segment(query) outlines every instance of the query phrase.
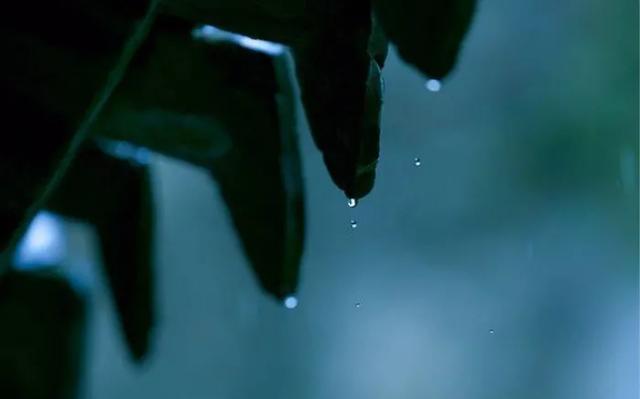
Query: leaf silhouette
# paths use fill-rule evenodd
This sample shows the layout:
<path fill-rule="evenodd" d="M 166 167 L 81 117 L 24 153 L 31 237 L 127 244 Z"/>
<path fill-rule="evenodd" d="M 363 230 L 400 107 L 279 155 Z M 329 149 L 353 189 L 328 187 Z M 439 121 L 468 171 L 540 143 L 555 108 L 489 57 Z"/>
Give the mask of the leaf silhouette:
<path fill-rule="evenodd" d="M 475 8 L 476 0 L 372 0 L 375 14 L 383 29 L 389 38 L 397 47 L 400 55 L 403 59 L 412 64 L 429 77 L 440 79 L 446 76 L 455 65 L 462 41 L 471 23 Z"/>
<path fill-rule="evenodd" d="M 85 304 L 65 280 L 47 273 L 28 273 L 13 271 L 2 276 L 0 282 L 0 343 L 0 398 L 52 399 L 65 399 L 76 396 L 78 383 L 82 368 L 85 337 Z"/>
<path fill-rule="evenodd" d="M 46 206 L 52 211 L 87 222 L 94 226 L 99 237 L 104 267 L 126 342 L 134 359 L 141 360 L 147 353 L 154 319 L 153 298 L 153 234 L 154 230 L 152 197 L 148 166 L 110 156 L 94 146 L 86 146 L 77 155 L 68 172 Z"/>
<path fill-rule="evenodd" d="M 374 101 L 367 102 L 367 90 L 370 68 L 369 41 L 371 30 L 371 14 L 366 1 L 340 2 L 319 5 L 316 14 L 324 23 L 319 24 L 311 39 L 304 44 L 295 47 L 297 74 L 301 90 L 302 99 L 315 143 L 322 152 L 326 166 L 335 184 L 350 198 L 360 198 L 367 194 L 373 186 L 378 155 L 379 126 L 373 126 L 368 123 L 378 119 L 380 101 L 376 110 Z M 372 41 L 371 53 L 383 63 L 385 45 L 379 36 Z"/>
<path fill-rule="evenodd" d="M 122 0 L 115 4 L 103 1 L 90 4 L 78 0 L 69 2 L 40 2 L 36 13 L 32 3 L 12 3 L 5 8 L 0 18 L 0 43 L 7 55 L 0 66 L 0 97 L 5 105 L 4 120 L 11 126 L 19 127 L 18 134 L 6 135 L 0 148 L 0 177 L 4 199 L 0 206 L 0 266 L 6 267 L 8 257 L 29 222 L 64 174 L 76 151 L 83 141 L 91 124 L 116 85 L 145 34 L 148 26 L 154 15 L 154 3 L 140 2 L 126 6 Z"/>
<path fill-rule="evenodd" d="M 298 150 L 295 118 L 294 93 L 289 77 L 290 66 L 285 55 L 272 57 L 252 51 L 231 49 L 234 53 L 227 58 L 233 60 L 235 67 L 227 69 L 219 91 L 218 107 L 224 114 L 224 123 L 232 139 L 233 147 L 229 152 L 212 163 L 211 172 L 219 184 L 220 190 L 253 268 L 263 288 L 277 298 L 282 299 L 296 291 L 304 238 L 303 187 Z"/>
<path fill-rule="evenodd" d="M 297 287 L 298 272 L 304 237 L 303 192 L 297 145 L 294 99 L 295 93 L 289 81 L 290 67 L 284 54 L 270 54 L 242 47 L 233 40 L 214 40 L 209 37 L 192 36 L 192 26 L 166 16 L 158 20 L 147 41 L 133 62 L 130 70 L 96 126 L 96 134 L 135 143 L 208 169 L 216 180 L 249 260 L 262 286 L 278 298 L 291 294 Z"/>

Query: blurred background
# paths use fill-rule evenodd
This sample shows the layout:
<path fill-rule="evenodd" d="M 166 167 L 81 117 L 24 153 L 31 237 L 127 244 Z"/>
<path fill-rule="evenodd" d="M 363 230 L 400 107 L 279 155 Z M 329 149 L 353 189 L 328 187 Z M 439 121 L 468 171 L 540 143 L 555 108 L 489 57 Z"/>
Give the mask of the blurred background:
<path fill-rule="evenodd" d="M 152 157 L 158 218 L 156 284 L 158 319 L 151 355 L 145 365 L 135 366 L 128 357 L 103 277 L 96 270 L 96 242 L 82 226 L 66 224 L 68 255 L 79 286 L 90 296 L 87 356 L 82 397 L 94 399 L 173 398 L 197 399 L 288 398 L 328 399 L 332 398 L 625 399 L 638 398 L 638 2 L 585 0 L 518 2 L 482 1 L 456 70 L 437 93 L 426 89 L 424 78 L 392 54 L 384 71 L 386 85 L 380 162 L 375 190 L 352 210 L 329 178 L 300 111 L 300 142 L 306 185 L 307 239 L 297 309 L 287 309 L 262 293 L 252 275 L 213 181 L 202 171 L 158 155 Z"/>

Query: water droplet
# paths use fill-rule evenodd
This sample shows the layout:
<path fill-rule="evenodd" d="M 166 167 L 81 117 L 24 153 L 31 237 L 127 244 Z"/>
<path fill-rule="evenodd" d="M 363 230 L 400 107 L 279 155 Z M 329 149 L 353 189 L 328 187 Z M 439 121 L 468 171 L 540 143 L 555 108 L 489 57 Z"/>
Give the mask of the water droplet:
<path fill-rule="evenodd" d="M 441 90 L 442 85 L 440 81 L 436 79 L 429 79 L 424 85 L 426 89 L 432 92 L 437 92 Z"/>
<path fill-rule="evenodd" d="M 358 202 L 359 201 L 355 198 L 349 198 L 347 202 L 348 207 L 353 208 L 355 208 L 357 206 Z"/>
<path fill-rule="evenodd" d="M 420 167 L 421 165 L 421 159 L 417 157 L 415 158 L 414 159 L 414 164 L 416 167 Z"/>
<path fill-rule="evenodd" d="M 356 229 L 358 225 L 357 221 L 352 219 L 350 222 L 350 225 L 352 229 Z"/>
<path fill-rule="evenodd" d="M 358 303 L 355 303 L 355 308 L 360 308 L 361 307 L 361 303 L 360 302 L 356 302 Z"/>
<path fill-rule="evenodd" d="M 298 303 L 298 301 L 296 297 L 294 296 L 289 296 L 284 299 L 284 306 L 288 309 L 293 309 L 297 307 Z"/>
<path fill-rule="evenodd" d="M 491 335 L 495 334 L 495 330 L 494 329 L 490 329 L 489 332 L 489 334 L 493 334 Z"/>

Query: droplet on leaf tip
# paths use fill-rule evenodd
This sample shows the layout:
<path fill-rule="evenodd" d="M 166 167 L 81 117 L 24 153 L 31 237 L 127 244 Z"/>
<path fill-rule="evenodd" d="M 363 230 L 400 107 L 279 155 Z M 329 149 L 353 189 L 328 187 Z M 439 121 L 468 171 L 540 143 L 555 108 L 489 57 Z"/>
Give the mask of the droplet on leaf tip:
<path fill-rule="evenodd" d="M 347 202 L 348 207 L 353 208 L 355 208 L 357 206 L 358 202 L 359 201 L 355 198 L 349 198 Z"/>
<path fill-rule="evenodd" d="M 284 306 L 288 309 L 293 309 L 297 307 L 298 303 L 298 301 L 296 297 L 294 296 L 289 296 L 284 299 Z"/>
<path fill-rule="evenodd" d="M 439 92 L 441 89 L 442 85 L 440 81 L 436 79 L 430 79 L 426 81 L 425 85 L 424 85 L 426 89 L 432 92 Z"/>

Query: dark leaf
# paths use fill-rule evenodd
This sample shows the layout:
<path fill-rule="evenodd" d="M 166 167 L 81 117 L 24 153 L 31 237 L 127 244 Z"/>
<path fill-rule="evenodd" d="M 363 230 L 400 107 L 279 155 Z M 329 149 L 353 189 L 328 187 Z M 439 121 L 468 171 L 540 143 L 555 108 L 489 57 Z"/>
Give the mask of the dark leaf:
<path fill-rule="evenodd" d="M 16 399 L 65 399 L 76 397 L 77 388 L 81 375 L 85 337 L 85 311 L 83 302 L 66 281 L 58 277 L 41 273 L 10 272 L 0 278 L 0 397 Z"/>
<path fill-rule="evenodd" d="M 294 92 L 289 81 L 289 65 L 283 55 L 272 57 L 252 51 L 220 47 L 217 51 L 229 52 L 226 57 L 232 63 L 221 79 L 218 88 L 217 109 L 221 111 L 220 118 L 232 138 L 233 146 L 229 152 L 212 163 L 211 172 L 218 182 L 221 193 L 228 207 L 249 259 L 262 285 L 266 290 L 280 299 L 296 292 L 304 238 L 303 187 L 297 143 L 294 98 Z"/>
<path fill-rule="evenodd" d="M 295 48 L 296 67 L 303 103 L 315 142 L 323 154 L 325 163 L 334 182 L 349 198 L 359 198 L 367 194 L 373 187 L 378 150 L 379 126 L 370 123 L 378 120 L 380 103 L 379 90 L 376 99 L 366 97 L 375 95 L 372 84 L 368 84 L 371 59 L 369 53 L 369 41 L 371 29 L 371 15 L 366 1 L 332 2 L 330 6 L 322 2 L 326 8 L 319 8 L 316 15 L 324 21 L 308 42 Z M 382 63 L 384 59 L 384 43 L 379 37 L 372 40 L 371 53 Z M 373 78 L 379 85 L 379 78 Z"/>
<path fill-rule="evenodd" d="M 288 80 L 289 66 L 284 63 L 283 55 L 272 55 L 247 49 L 230 40 L 214 41 L 207 37 L 193 38 L 190 26 L 165 18 L 158 22 L 145 45 L 132 64 L 131 74 L 126 77 L 98 125 L 97 133 L 138 144 L 207 168 L 218 181 L 221 193 L 228 207 L 246 253 L 263 287 L 278 298 L 291 294 L 296 288 L 303 241 L 303 220 L 302 183 L 297 146 L 294 99 L 294 93 Z M 163 127 L 169 118 L 168 129 Z"/>
<path fill-rule="evenodd" d="M 0 182 L 2 186 L 3 200 L 0 205 L 0 262 L 6 266 L 8 257 L 30 220 L 63 175 L 75 151 L 82 142 L 90 125 L 115 86 L 142 38 L 152 17 L 152 10 L 145 15 L 148 2 L 85 2 L 76 0 L 67 2 L 56 1 L 31 3 L 27 2 L 15 2 L 5 5 L 0 16 L 0 42 L 5 56 L 0 64 L 0 99 L 4 105 L 3 121 L 16 134 L 5 134 L 0 149 Z"/>
<path fill-rule="evenodd" d="M 470 25 L 475 9 L 476 0 L 373 0 L 375 14 L 387 36 L 397 47 L 400 55 L 403 59 L 412 64 L 429 77 L 440 79 L 446 76 L 455 65 L 462 41 Z"/>
<path fill-rule="evenodd" d="M 102 263 L 106 273 L 127 344 L 133 357 L 139 361 L 147 354 L 154 317 L 153 306 L 153 238 L 154 226 L 152 197 L 148 166 L 110 156 L 96 147 L 84 147 L 77 155 L 68 172 L 46 206 L 52 211 L 85 221 L 95 226 L 100 242 L 103 258 Z"/>

